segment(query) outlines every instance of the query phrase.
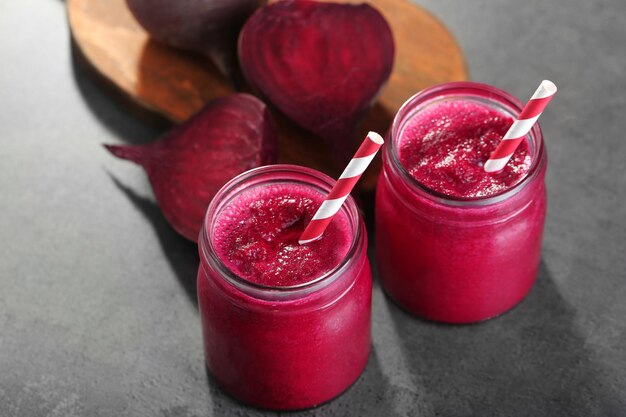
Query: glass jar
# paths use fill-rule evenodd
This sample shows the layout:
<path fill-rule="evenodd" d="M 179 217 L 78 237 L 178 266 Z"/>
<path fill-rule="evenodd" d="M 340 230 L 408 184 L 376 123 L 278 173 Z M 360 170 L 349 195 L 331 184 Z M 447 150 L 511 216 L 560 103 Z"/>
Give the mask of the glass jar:
<path fill-rule="evenodd" d="M 526 176 L 516 184 L 498 194 L 486 197 L 462 198 L 443 195 L 422 185 L 401 165 L 398 150 L 404 127 L 411 118 L 427 107 L 445 100 L 473 100 L 492 107 L 514 118 L 518 115 L 524 105 L 508 93 L 488 85 L 469 82 L 454 82 L 431 87 L 415 95 L 404 104 L 396 116 L 389 131 L 383 156 L 383 168 L 376 193 L 376 254 L 383 286 L 387 293 L 404 308 L 414 314 L 431 320 L 453 323 L 466 323 L 484 320 L 498 315 L 512 308 L 526 296 L 535 281 L 540 260 L 541 244 L 546 208 L 545 177 L 547 158 L 540 127 L 536 123 L 527 136 L 532 162 Z"/>
<path fill-rule="evenodd" d="M 351 245 L 344 259 L 334 269 L 306 283 L 288 287 L 265 286 L 248 281 L 229 270 L 216 254 L 213 231 L 215 223 L 223 209 L 246 190 L 271 184 L 305 185 L 327 195 L 335 181 L 316 170 L 290 165 L 273 165 L 250 170 L 233 179 L 218 192 L 209 206 L 200 238 L 199 249 L 201 258 L 197 282 L 206 361 L 210 373 L 226 392 L 248 404 L 263 408 L 285 410 L 308 408 L 332 399 L 350 386 L 358 377 L 366 365 L 370 349 L 371 273 L 366 251 L 367 245 L 366 230 L 353 199 L 349 197 L 341 209 L 349 221 L 352 233 Z"/>

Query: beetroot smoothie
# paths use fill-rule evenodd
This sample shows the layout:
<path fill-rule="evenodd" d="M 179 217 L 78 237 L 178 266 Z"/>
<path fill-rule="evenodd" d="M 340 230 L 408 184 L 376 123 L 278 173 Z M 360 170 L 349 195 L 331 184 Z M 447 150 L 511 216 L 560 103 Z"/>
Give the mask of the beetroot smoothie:
<path fill-rule="evenodd" d="M 478 83 L 450 83 L 425 90 L 407 101 L 394 120 L 383 159 L 383 173 L 379 182 L 376 200 L 376 248 L 382 283 L 388 294 L 410 312 L 432 320 L 455 323 L 475 322 L 495 316 L 511 308 L 525 297 L 534 282 L 539 262 L 546 203 L 544 179 L 546 158 L 539 126 L 534 127 L 503 170 L 497 173 L 485 173 L 483 166 L 521 109 L 521 103 L 503 91 Z"/>
<path fill-rule="evenodd" d="M 284 165 L 275 165 L 249 171 L 232 180 L 217 195 L 209 207 L 200 241 L 201 263 L 198 276 L 198 295 L 202 321 L 207 366 L 219 384 L 233 396 L 249 404 L 264 408 L 286 410 L 308 408 L 332 399 L 354 382 L 365 366 L 370 348 L 371 275 L 366 253 L 366 232 L 353 200 L 349 199 L 331 223 L 321 239 L 308 245 L 298 245 L 297 240 L 334 182 L 322 174 L 306 168 Z"/>
<path fill-rule="evenodd" d="M 322 239 L 306 245 L 298 245 L 298 239 L 324 199 L 324 195 L 307 186 L 295 184 L 271 184 L 244 191 L 235 201 L 225 208 L 214 224 L 214 239 L 216 253 L 228 269 L 250 282 L 267 286 L 291 286 L 305 283 L 323 275 L 338 265 L 348 252 L 352 238 L 349 222 L 345 213 L 339 213 L 329 225 Z"/>

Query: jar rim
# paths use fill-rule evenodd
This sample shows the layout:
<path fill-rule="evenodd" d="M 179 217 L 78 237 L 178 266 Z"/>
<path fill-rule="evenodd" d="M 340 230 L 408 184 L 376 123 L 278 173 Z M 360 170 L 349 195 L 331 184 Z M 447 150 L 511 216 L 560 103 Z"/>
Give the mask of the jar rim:
<path fill-rule="evenodd" d="M 428 187 L 412 176 L 400 161 L 396 141 L 408 121 L 413 114 L 414 107 L 421 104 L 427 104 L 431 101 L 447 96 L 451 97 L 460 96 L 482 98 L 512 113 L 520 114 L 524 104 L 518 99 L 507 92 L 496 87 L 482 83 L 465 81 L 463 82 L 452 82 L 435 85 L 422 90 L 411 97 L 401 106 L 393 120 L 389 133 L 390 138 L 387 142 L 383 157 L 388 163 L 404 180 L 412 189 L 426 195 L 440 203 L 453 206 L 479 206 L 493 204 L 507 199 L 516 194 L 536 177 L 545 163 L 545 151 L 542 131 L 539 123 L 535 123 L 528 134 L 534 146 L 534 154 L 531 165 L 523 178 L 511 187 L 491 195 L 475 197 L 462 197 L 445 194 Z"/>
<path fill-rule="evenodd" d="M 294 183 L 298 182 L 328 193 L 336 181 L 325 174 L 313 169 L 297 165 L 283 164 L 274 164 L 251 169 L 235 177 L 225 184 L 216 194 L 208 206 L 199 238 L 199 247 L 201 262 L 206 262 L 219 272 L 222 277 L 229 283 L 245 293 L 256 298 L 274 300 L 291 299 L 310 294 L 324 288 L 341 276 L 350 265 L 363 244 L 363 228 L 355 201 L 350 195 L 340 209 L 346 214 L 352 229 L 352 240 L 346 254 L 338 265 L 313 280 L 290 286 L 272 286 L 253 282 L 240 276 L 226 266 L 215 250 L 212 227 L 226 205 L 251 186 L 275 183 Z M 271 175 L 282 174 L 280 177 L 271 177 Z M 296 176 L 305 176 L 297 180 Z M 249 182 L 256 179 L 254 183 Z"/>

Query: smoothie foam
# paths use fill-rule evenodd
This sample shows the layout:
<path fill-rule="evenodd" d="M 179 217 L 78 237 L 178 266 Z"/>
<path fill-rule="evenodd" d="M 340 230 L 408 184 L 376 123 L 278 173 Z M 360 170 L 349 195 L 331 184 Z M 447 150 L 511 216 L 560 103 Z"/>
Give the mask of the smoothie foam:
<path fill-rule="evenodd" d="M 350 226 L 345 214 L 340 212 L 335 216 L 321 239 L 306 245 L 298 245 L 298 239 L 324 199 L 324 195 L 309 187 L 292 184 L 274 184 L 250 189 L 237 196 L 221 213 L 215 225 L 214 240 L 216 251 L 221 260 L 232 272 L 251 282 L 267 286 L 291 286 L 305 283 L 313 280 L 336 267 L 345 257 L 351 245 L 352 235 Z"/>
<path fill-rule="evenodd" d="M 413 177 L 426 187 L 442 194 L 454 197 L 482 197 L 494 195 L 507 189 L 518 183 L 530 168 L 531 158 L 527 142 L 522 142 L 504 169 L 496 173 L 486 173 L 483 168 L 485 163 L 513 122 L 513 118 L 493 108 L 475 101 L 467 100 L 450 100 L 432 104 L 420 111 L 409 121 L 401 134 L 399 153 L 401 163 Z"/>

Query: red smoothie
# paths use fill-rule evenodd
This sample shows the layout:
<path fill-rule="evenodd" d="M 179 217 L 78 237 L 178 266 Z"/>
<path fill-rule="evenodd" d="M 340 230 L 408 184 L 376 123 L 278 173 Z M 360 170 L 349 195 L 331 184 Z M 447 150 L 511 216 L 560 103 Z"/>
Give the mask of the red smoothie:
<path fill-rule="evenodd" d="M 302 167 L 275 165 L 249 171 L 234 179 L 219 192 L 209 207 L 200 241 L 201 264 L 198 275 L 198 296 L 203 328 L 206 362 L 211 373 L 224 390 L 246 403 L 263 408 L 286 410 L 308 408 L 332 399 L 352 384 L 364 369 L 370 349 L 371 273 L 366 254 L 367 239 L 364 226 L 352 198 L 346 202 L 320 240 L 307 245 L 298 245 L 298 238 L 333 184 L 332 180 L 321 173 Z"/>
<path fill-rule="evenodd" d="M 306 245 L 298 245 L 298 239 L 324 199 L 324 195 L 307 186 L 294 184 L 275 184 L 247 190 L 225 209 L 216 221 L 214 235 L 216 252 L 228 268 L 239 276 L 253 283 L 269 286 L 291 286 L 305 283 L 323 275 L 337 266 L 348 252 L 352 238 L 348 221 L 345 213 L 339 213 L 329 225 L 321 239 Z"/>
<path fill-rule="evenodd" d="M 483 103 L 472 101 L 455 100 L 435 103 L 421 111 L 408 121 L 401 135 L 399 146 L 400 161 L 412 177 L 426 187 L 445 195 L 455 197 L 482 197 L 494 195 L 506 190 L 518 182 L 527 172 L 531 162 L 527 142 L 522 142 L 504 169 L 497 173 L 486 173 L 483 168 L 484 164 L 514 121 L 512 117 Z"/>
<path fill-rule="evenodd" d="M 522 300 L 534 283 L 539 263 L 542 233 L 546 208 L 545 186 L 544 182 L 546 158 L 539 126 L 535 126 L 504 169 L 497 173 L 486 173 L 482 167 L 521 109 L 521 103 L 503 91 L 478 83 L 450 83 L 425 90 L 408 101 L 399 112 L 392 126 L 383 159 L 383 173 L 377 189 L 376 206 L 376 246 L 382 284 L 389 295 L 410 312 L 432 320 L 455 323 L 475 322 L 501 314 Z"/>

